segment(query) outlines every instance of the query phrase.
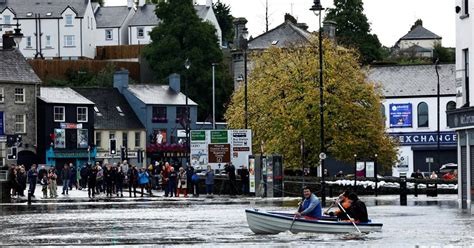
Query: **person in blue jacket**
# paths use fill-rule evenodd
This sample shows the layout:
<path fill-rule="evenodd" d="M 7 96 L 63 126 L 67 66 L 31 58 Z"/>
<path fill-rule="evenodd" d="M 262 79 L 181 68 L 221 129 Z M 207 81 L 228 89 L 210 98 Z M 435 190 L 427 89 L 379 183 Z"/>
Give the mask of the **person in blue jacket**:
<path fill-rule="evenodd" d="M 314 218 L 320 219 L 322 215 L 322 211 L 321 204 L 319 199 L 316 195 L 311 192 L 310 188 L 306 186 L 303 190 L 304 197 L 304 201 L 303 202 L 300 206 L 297 213 L 294 215 L 297 217 L 301 217 L 301 216 L 305 217 Z"/>
<path fill-rule="evenodd" d="M 141 197 L 143 197 L 144 192 L 144 188 L 148 185 L 149 181 L 149 174 L 142 168 L 141 168 L 138 174 L 138 180 L 141 190 Z"/>

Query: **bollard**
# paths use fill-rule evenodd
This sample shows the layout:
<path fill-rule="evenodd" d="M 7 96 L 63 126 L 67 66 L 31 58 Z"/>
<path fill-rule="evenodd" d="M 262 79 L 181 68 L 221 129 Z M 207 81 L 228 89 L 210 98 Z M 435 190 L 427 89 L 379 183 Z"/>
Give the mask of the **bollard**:
<path fill-rule="evenodd" d="M 402 206 L 406 206 L 407 204 L 407 180 L 406 173 L 400 173 L 400 205 Z"/>
<path fill-rule="evenodd" d="M 416 178 L 414 181 L 415 185 L 414 183 L 414 196 L 417 197 L 418 197 L 418 183 Z"/>
<path fill-rule="evenodd" d="M 437 192 L 437 183 L 427 183 L 426 192 L 427 196 L 430 197 L 437 197 L 438 193 Z"/>
<path fill-rule="evenodd" d="M 28 190 L 28 199 L 27 204 L 30 205 L 31 205 L 31 202 L 32 194 L 30 190 Z"/>

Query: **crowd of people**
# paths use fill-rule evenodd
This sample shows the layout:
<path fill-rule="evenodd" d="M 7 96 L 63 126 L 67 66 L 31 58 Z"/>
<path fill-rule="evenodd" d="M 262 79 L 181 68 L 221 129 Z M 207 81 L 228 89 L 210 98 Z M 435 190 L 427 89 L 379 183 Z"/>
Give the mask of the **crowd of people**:
<path fill-rule="evenodd" d="M 39 168 L 34 164 L 27 172 L 23 165 L 13 165 L 9 167 L 8 180 L 13 198 L 26 196 L 25 192 L 28 184 L 31 196 L 35 197 L 36 184 L 40 184 L 42 188 L 43 198 L 58 198 L 58 184 L 62 186 L 62 195 L 68 195 L 70 190 L 87 190 L 89 198 L 94 198 L 101 195 L 108 197 L 124 197 L 124 188 L 128 189 L 129 197 L 137 197 L 138 193 L 142 198 L 144 195 L 153 196 L 153 190 L 163 191 L 165 197 L 188 197 L 188 194 L 198 197 L 200 193 L 201 182 L 205 183 L 205 194 L 211 197 L 214 193 L 214 182 L 215 172 L 210 166 L 199 176 L 192 166 L 180 167 L 166 162 L 162 163 L 157 162 L 142 168 L 129 164 L 126 160 L 117 164 L 103 163 L 88 164 L 78 169 L 72 164 L 65 164 L 59 171 L 55 167 L 47 168 L 43 165 Z M 237 194 L 236 177 L 236 168 L 231 164 L 226 164 L 224 169 L 228 179 L 223 185 L 219 193 Z M 249 173 L 245 166 L 238 172 L 242 179 L 242 194 L 249 194 Z"/>

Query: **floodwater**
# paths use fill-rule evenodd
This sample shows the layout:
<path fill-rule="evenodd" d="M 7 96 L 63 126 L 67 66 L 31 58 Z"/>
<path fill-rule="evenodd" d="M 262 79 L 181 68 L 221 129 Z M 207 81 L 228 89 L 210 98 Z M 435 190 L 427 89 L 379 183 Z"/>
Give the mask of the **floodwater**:
<path fill-rule="evenodd" d="M 384 224 L 383 231 L 360 236 L 337 234 L 294 234 L 287 232 L 276 235 L 255 235 L 248 228 L 244 211 L 247 207 L 283 211 L 294 211 L 296 205 L 295 201 L 262 201 L 253 199 L 231 200 L 208 199 L 200 201 L 166 201 L 73 203 L 51 203 L 28 206 L 22 204 L 0 205 L 0 246 L 15 245 L 46 245 L 50 246 L 63 245 L 92 246 L 115 245 L 130 246 L 134 245 L 147 246 L 197 246 L 216 247 L 233 246 L 246 247 L 250 246 L 259 247 L 263 246 L 284 247 L 333 246 L 374 246 L 397 247 L 432 246 L 474 246 L 474 215 L 461 212 L 457 207 L 456 196 L 440 196 L 439 198 L 409 197 L 408 206 L 400 206 L 396 196 L 384 196 L 376 199 L 372 197 L 362 198 L 367 204 L 370 218 Z"/>

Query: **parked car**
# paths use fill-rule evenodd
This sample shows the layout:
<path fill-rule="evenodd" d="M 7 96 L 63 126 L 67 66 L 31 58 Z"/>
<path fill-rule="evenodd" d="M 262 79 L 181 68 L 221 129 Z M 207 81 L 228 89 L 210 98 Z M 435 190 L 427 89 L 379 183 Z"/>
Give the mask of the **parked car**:
<path fill-rule="evenodd" d="M 441 173 L 445 173 L 449 172 L 452 173 L 456 170 L 458 169 L 458 165 L 453 163 L 447 163 L 449 164 L 445 164 L 440 167 L 440 171 Z"/>

